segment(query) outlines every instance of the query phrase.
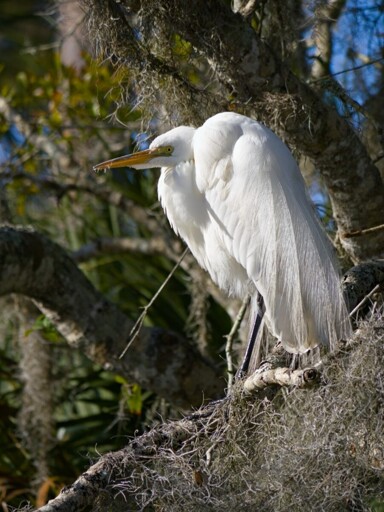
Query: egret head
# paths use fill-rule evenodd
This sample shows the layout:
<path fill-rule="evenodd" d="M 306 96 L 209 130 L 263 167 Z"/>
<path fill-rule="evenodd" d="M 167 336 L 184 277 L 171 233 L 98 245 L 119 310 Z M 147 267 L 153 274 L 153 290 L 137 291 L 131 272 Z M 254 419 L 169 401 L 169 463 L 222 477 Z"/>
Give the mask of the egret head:
<path fill-rule="evenodd" d="M 191 127 L 182 126 L 173 129 L 159 136 L 153 141 L 148 149 L 106 161 L 94 166 L 94 170 L 106 169 L 113 168 L 130 167 L 137 169 L 145 169 L 153 167 L 162 167 L 171 168 L 182 162 L 188 161 L 193 159 L 193 151 L 192 142 L 195 129 Z"/>

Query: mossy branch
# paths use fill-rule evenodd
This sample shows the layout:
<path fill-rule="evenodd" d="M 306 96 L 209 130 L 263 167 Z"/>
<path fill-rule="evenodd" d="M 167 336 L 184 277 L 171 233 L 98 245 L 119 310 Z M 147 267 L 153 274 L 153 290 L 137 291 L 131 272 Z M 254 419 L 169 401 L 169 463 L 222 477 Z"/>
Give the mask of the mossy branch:
<path fill-rule="evenodd" d="M 193 405 L 200 405 L 204 397 L 216 397 L 222 393 L 224 386 L 219 373 L 208 361 L 204 359 L 193 345 L 176 333 L 157 328 L 143 328 L 123 359 L 119 357 L 127 343 L 133 323 L 116 305 L 106 300 L 101 293 L 97 291 L 71 258 L 62 248 L 37 232 L 26 228 L 0 227 L 0 295 L 16 293 L 32 298 L 37 306 L 51 321 L 71 346 L 81 349 L 95 362 L 132 380 L 164 397 L 175 406 L 189 409 Z"/>
<path fill-rule="evenodd" d="M 131 440 L 123 450 L 103 456 L 72 485 L 64 489 L 60 495 L 39 510 L 45 512 L 80 511 L 91 505 L 93 511 L 144 510 L 148 507 L 169 510 L 248 509 L 243 507 L 247 502 L 252 510 L 303 510 L 310 499 L 312 511 L 355 509 L 365 510 L 365 503 L 383 499 L 382 472 L 384 461 L 382 449 L 382 422 L 384 415 L 384 390 L 381 384 L 384 360 L 383 343 L 384 327 L 382 314 L 377 314 L 368 322 L 363 323 L 349 348 L 328 359 L 321 385 L 308 388 L 292 387 L 289 393 L 279 393 L 276 389 L 268 397 L 264 392 L 252 397 L 244 393 L 240 382 L 236 385 L 230 398 L 209 405 L 183 419 L 162 424 Z"/>

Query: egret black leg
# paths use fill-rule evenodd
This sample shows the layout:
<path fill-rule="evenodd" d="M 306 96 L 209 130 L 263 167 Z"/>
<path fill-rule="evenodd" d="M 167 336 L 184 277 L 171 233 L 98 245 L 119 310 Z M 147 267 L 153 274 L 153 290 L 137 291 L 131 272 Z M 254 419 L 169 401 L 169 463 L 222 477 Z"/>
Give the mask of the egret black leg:
<path fill-rule="evenodd" d="M 290 365 L 290 369 L 294 371 L 295 370 L 296 370 L 301 367 L 300 362 L 300 355 L 298 354 L 293 354 L 292 357 Z"/>
<path fill-rule="evenodd" d="M 258 305 L 258 310 L 256 318 L 250 335 L 245 353 L 241 365 L 236 373 L 235 379 L 239 379 L 244 377 L 248 371 L 257 336 L 262 320 L 264 313 L 263 309 L 264 305 L 263 297 L 259 294 L 257 299 Z"/>

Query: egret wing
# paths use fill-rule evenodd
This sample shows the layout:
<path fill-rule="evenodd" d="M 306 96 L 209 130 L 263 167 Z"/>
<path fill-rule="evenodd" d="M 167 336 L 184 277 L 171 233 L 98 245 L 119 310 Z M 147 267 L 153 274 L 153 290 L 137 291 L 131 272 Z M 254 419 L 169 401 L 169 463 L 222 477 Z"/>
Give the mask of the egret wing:
<path fill-rule="evenodd" d="M 309 201 L 302 176 L 290 152 L 280 139 L 264 126 L 241 116 L 223 114 L 213 117 L 198 130 L 194 140 L 197 187 L 205 197 L 211 221 L 206 230 L 206 249 L 210 259 L 223 267 L 226 256 L 227 262 L 222 274 L 228 272 L 228 266 L 233 268 L 233 283 L 223 283 L 235 293 L 244 293 L 245 286 L 254 287 L 264 296 L 267 324 L 274 335 L 282 340 L 284 347 L 290 352 L 301 353 L 320 344 L 332 347 L 338 338 L 345 337 L 349 332 L 349 324 L 331 247 Z"/>

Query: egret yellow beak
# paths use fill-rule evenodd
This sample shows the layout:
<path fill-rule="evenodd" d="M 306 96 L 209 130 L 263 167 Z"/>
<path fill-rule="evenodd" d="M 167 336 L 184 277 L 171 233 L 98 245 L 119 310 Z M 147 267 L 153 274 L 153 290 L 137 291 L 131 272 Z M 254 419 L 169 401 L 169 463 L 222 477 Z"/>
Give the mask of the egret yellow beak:
<path fill-rule="evenodd" d="M 105 161 L 94 166 L 93 169 L 96 170 L 115 168 L 128 167 L 133 167 L 136 165 L 149 163 L 154 157 L 159 156 L 159 148 L 154 148 L 152 149 L 148 149 L 132 154 L 119 157 L 109 160 Z"/>

